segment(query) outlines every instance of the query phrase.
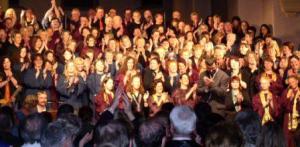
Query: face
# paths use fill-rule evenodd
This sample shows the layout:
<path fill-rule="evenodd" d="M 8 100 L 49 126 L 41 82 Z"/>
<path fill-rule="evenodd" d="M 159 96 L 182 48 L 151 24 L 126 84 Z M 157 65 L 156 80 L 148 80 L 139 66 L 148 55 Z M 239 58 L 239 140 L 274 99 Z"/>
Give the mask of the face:
<path fill-rule="evenodd" d="M 93 38 L 89 38 L 87 41 L 87 45 L 90 47 L 94 47 L 95 45 L 95 39 Z"/>
<path fill-rule="evenodd" d="M 133 15 L 133 20 L 136 22 L 140 21 L 141 17 L 141 14 L 137 12 L 134 12 Z"/>
<path fill-rule="evenodd" d="M 4 29 L 0 29 L 0 38 L 1 40 L 5 40 L 7 36 L 7 35 Z"/>
<path fill-rule="evenodd" d="M 122 42 L 125 48 L 127 48 L 131 47 L 131 43 L 130 39 L 126 37 L 126 38 L 123 39 Z"/>
<path fill-rule="evenodd" d="M 291 58 L 290 60 L 290 64 L 292 68 L 293 69 L 298 70 L 299 68 L 299 60 L 298 60 L 295 58 Z"/>
<path fill-rule="evenodd" d="M 113 61 L 114 56 L 113 55 L 112 53 L 106 53 L 105 56 L 106 61 Z"/>
<path fill-rule="evenodd" d="M 241 67 L 239 67 L 239 62 L 235 60 L 231 60 L 230 62 L 230 66 L 233 70 L 237 70 Z"/>
<path fill-rule="evenodd" d="M 113 90 L 114 86 L 114 83 L 112 79 L 110 79 L 105 83 L 105 87 L 109 90 Z"/>
<path fill-rule="evenodd" d="M 80 12 L 78 10 L 74 10 L 71 12 L 71 16 L 72 20 L 78 21 L 80 18 Z"/>
<path fill-rule="evenodd" d="M 75 52 L 76 48 L 76 44 L 77 45 L 75 41 L 71 41 L 68 45 L 68 48 L 73 52 Z"/>
<path fill-rule="evenodd" d="M 104 17 L 104 9 L 97 9 L 96 15 L 99 19 L 100 18 Z"/>
<path fill-rule="evenodd" d="M 102 61 L 98 61 L 97 63 L 96 61 L 95 68 L 97 72 L 103 72 L 105 68 L 104 63 Z"/>
<path fill-rule="evenodd" d="M 175 62 L 171 62 L 169 65 L 169 72 L 173 73 L 177 73 L 177 63 Z"/>
<path fill-rule="evenodd" d="M 183 75 L 181 78 L 180 83 L 183 85 L 188 86 L 189 84 L 189 79 L 188 75 Z"/>
<path fill-rule="evenodd" d="M 294 78 L 288 78 L 288 83 L 291 88 L 293 88 L 293 89 L 298 87 L 298 83 L 299 81 L 293 77 Z"/>
<path fill-rule="evenodd" d="M 108 44 L 109 49 L 114 50 L 116 49 L 117 45 L 116 46 L 116 41 L 114 40 L 110 40 Z"/>
<path fill-rule="evenodd" d="M 239 89 L 240 86 L 240 82 L 237 80 L 233 80 L 231 83 L 231 88 L 234 89 Z"/>
<path fill-rule="evenodd" d="M 48 59 L 46 60 L 53 61 L 54 61 L 54 57 L 53 53 L 48 53 L 46 57 Z"/>
<path fill-rule="evenodd" d="M 83 71 L 84 69 L 84 62 L 79 62 L 74 64 L 76 64 L 77 71 Z"/>
<path fill-rule="evenodd" d="M 140 88 L 141 84 L 141 79 L 139 77 L 135 77 L 134 79 L 133 77 L 132 83 L 131 83 L 133 88 L 137 90 Z"/>
<path fill-rule="evenodd" d="M 38 94 L 38 105 L 42 106 L 46 106 L 47 104 L 47 95 L 43 93 L 42 94 Z"/>
<path fill-rule="evenodd" d="M 87 37 L 90 33 L 91 32 L 87 29 L 83 29 L 82 32 L 82 36 Z"/>
<path fill-rule="evenodd" d="M 41 39 L 37 39 L 35 45 L 35 49 L 38 50 L 42 47 L 42 40 Z"/>
<path fill-rule="evenodd" d="M 35 68 L 36 67 L 42 67 L 43 63 L 43 61 L 41 57 L 37 57 L 34 61 Z"/>
<path fill-rule="evenodd" d="M 198 21 L 198 15 L 191 15 L 191 20 L 194 21 Z"/>
<path fill-rule="evenodd" d="M 20 51 L 20 56 L 21 58 L 25 58 L 27 54 L 27 52 L 26 48 L 22 48 Z"/>
<path fill-rule="evenodd" d="M 129 59 L 127 63 L 127 66 L 128 70 L 132 70 L 134 67 L 134 60 L 133 59 Z"/>
<path fill-rule="evenodd" d="M 13 23 L 11 19 L 7 19 L 5 22 L 5 27 L 9 29 L 13 28 Z"/>
<path fill-rule="evenodd" d="M 187 69 L 187 66 L 183 63 L 178 63 L 178 65 L 179 73 L 182 74 L 186 73 Z"/>
<path fill-rule="evenodd" d="M 249 65 L 256 65 L 257 64 L 255 54 L 250 54 L 248 57 L 248 61 Z"/>
<path fill-rule="evenodd" d="M 162 15 L 158 15 L 155 19 L 156 24 L 162 24 L 163 22 L 163 16 Z"/>
<path fill-rule="evenodd" d="M 85 27 L 89 26 L 89 22 L 88 18 L 84 17 L 81 17 L 80 20 L 80 24 Z"/>
<path fill-rule="evenodd" d="M 155 89 L 156 93 L 162 93 L 163 91 L 163 83 L 160 82 L 156 84 L 158 85 L 155 86 Z"/>
<path fill-rule="evenodd" d="M 46 40 L 48 35 L 49 34 L 45 31 L 40 32 L 40 33 L 39 37 L 40 36 L 42 40 Z"/>
<path fill-rule="evenodd" d="M 228 34 L 227 37 L 227 42 L 231 44 L 233 44 L 235 42 L 236 38 L 237 37 L 233 34 Z"/>
<path fill-rule="evenodd" d="M 97 38 L 99 33 L 97 29 L 93 29 L 91 32 L 92 35 L 96 38 Z"/>
<path fill-rule="evenodd" d="M 64 55 L 64 59 L 67 61 L 71 60 L 72 56 L 72 53 L 68 51 L 65 51 L 63 57 Z"/>
<path fill-rule="evenodd" d="M 181 17 L 180 12 L 176 11 L 174 11 L 172 15 L 173 19 L 181 20 L 180 19 Z"/>
<path fill-rule="evenodd" d="M 267 28 L 263 26 L 262 28 L 261 26 L 261 32 L 264 36 L 265 35 L 268 33 L 268 29 Z"/>
<path fill-rule="evenodd" d="M 137 42 L 137 47 L 140 48 L 144 48 L 145 44 L 145 40 L 143 39 L 138 39 Z"/>
<path fill-rule="evenodd" d="M 67 66 L 66 69 L 69 77 L 70 76 L 75 76 L 75 74 L 76 68 L 74 63 L 72 62 L 69 63 L 65 66 Z"/>
<path fill-rule="evenodd" d="M 261 79 L 260 81 L 260 85 L 262 90 L 269 90 L 270 85 L 270 81 L 266 79 Z"/>
<path fill-rule="evenodd" d="M 21 34 L 16 34 L 14 38 L 14 42 L 17 44 L 20 44 L 22 40 L 22 38 Z"/>
<path fill-rule="evenodd" d="M 11 61 L 7 58 L 5 58 L 3 62 L 3 68 L 6 69 L 10 69 L 11 65 Z"/>
<path fill-rule="evenodd" d="M 242 55 L 246 55 L 248 53 L 249 49 L 247 46 L 243 45 L 240 47 L 240 52 Z"/>
<path fill-rule="evenodd" d="M 150 63 L 149 68 L 152 70 L 157 70 L 159 66 L 158 62 L 155 60 L 151 60 Z"/>
<path fill-rule="evenodd" d="M 287 60 L 284 58 L 282 58 L 279 63 L 279 67 L 282 69 L 286 69 L 288 66 L 288 60 Z"/>
<path fill-rule="evenodd" d="M 273 67 L 273 63 L 269 61 L 265 61 L 264 64 L 265 70 L 272 70 Z"/>
<path fill-rule="evenodd" d="M 206 65 L 207 71 L 209 72 L 213 72 L 217 69 L 216 68 L 215 62 L 214 64 L 210 66 Z"/>
<path fill-rule="evenodd" d="M 56 19 L 54 20 L 52 20 L 51 22 L 51 26 L 54 30 L 55 29 L 59 28 L 60 24 L 60 22 Z"/>
<path fill-rule="evenodd" d="M 68 41 L 70 38 L 70 33 L 68 32 L 64 32 L 63 35 L 63 39 L 64 41 Z"/>

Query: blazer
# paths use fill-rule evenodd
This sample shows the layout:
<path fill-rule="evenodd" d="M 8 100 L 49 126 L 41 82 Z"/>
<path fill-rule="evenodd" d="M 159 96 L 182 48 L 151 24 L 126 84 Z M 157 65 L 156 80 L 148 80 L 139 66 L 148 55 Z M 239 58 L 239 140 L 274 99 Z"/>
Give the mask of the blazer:
<path fill-rule="evenodd" d="M 204 72 L 200 74 L 200 78 L 198 84 L 197 90 L 197 94 L 201 96 L 203 101 L 208 102 L 214 100 L 220 103 L 222 103 L 224 104 L 225 99 L 224 99 L 226 91 L 228 87 L 229 76 L 223 71 L 219 69 L 218 68 L 215 74 L 214 73 L 213 80 L 214 82 L 212 86 L 211 87 L 207 87 L 205 86 L 204 77 L 207 76 L 208 78 L 208 74 L 207 71 Z"/>

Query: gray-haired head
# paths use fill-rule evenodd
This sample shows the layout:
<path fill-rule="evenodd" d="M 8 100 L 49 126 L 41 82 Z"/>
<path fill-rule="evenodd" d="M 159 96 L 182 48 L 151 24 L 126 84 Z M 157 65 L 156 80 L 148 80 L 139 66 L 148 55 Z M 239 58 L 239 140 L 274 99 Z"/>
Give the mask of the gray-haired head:
<path fill-rule="evenodd" d="M 175 133 L 182 135 L 188 135 L 192 133 L 196 128 L 196 124 L 197 118 L 194 112 L 190 107 L 186 106 L 178 106 L 174 107 L 170 114 L 170 119 L 172 127 L 173 126 Z"/>

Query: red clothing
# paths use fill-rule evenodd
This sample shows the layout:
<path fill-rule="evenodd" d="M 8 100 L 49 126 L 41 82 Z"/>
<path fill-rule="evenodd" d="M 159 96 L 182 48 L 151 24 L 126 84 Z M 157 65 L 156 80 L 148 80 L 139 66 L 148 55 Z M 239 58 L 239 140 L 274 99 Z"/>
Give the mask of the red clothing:
<path fill-rule="evenodd" d="M 295 147 L 294 140 L 294 133 L 293 131 L 288 129 L 289 121 L 291 121 L 291 119 L 289 119 L 289 116 L 291 116 L 293 111 L 294 99 L 295 98 L 287 98 L 288 89 L 286 89 L 283 93 L 281 97 L 281 104 L 284 114 L 284 118 L 283 129 L 284 133 L 288 146 L 289 147 Z M 296 108 L 299 113 L 300 111 L 300 103 L 298 100 Z"/>
<path fill-rule="evenodd" d="M 86 56 L 87 51 L 90 49 L 92 50 L 94 54 L 94 58 L 97 58 L 98 56 L 101 52 L 102 51 L 98 48 L 94 47 L 94 48 L 85 47 L 81 50 L 80 55 L 82 57 Z"/>
<path fill-rule="evenodd" d="M 254 96 L 252 100 L 253 110 L 258 113 L 261 118 L 263 118 L 265 111 L 262 104 L 259 94 L 258 94 Z M 270 107 L 269 108 L 270 114 L 273 119 L 276 120 L 276 119 L 279 115 L 280 111 L 280 105 L 278 101 L 279 100 L 278 96 L 277 96 L 274 94 L 272 94 L 272 100 L 274 108 Z"/>
<path fill-rule="evenodd" d="M 112 105 L 113 100 L 113 96 L 105 93 L 106 92 L 101 91 L 100 93 L 99 91 L 99 94 L 95 96 L 95 107 L 96 111 L 98 114 L 102 112 L 109 107 L 110 107 L 111 103 Z"/>
<path fill-rule="evenodd" d="M 276 96 L 280 96 L 283 90 L 284 86 L 283 87 L 283 82 L 281 78 L 278 74 L 274 74 L 276 75 L 276 81 L 271 81 L 270 86 L 270 90 L 272 93 L 278 95 Z M 258 84 L 256 85 L 260 85 L 259 82 L 262 75 L 263 74 L 265 73 L 263 73 L 258 76 L 257 77 L 256 81 Z M 257 88 L 260 89 L 260 87 Z M 270 79 L 272 79 L 271 77 Z"/>
<path fill-rule="evenodd" d="M 175 105 L 186 105 L 192 107 L 190 108 L 195 108 L 193 107 L 197 104 L 198 100 L 196 96 L 196 98 L 194 98 L 192 93 L 190 97 L 187 101 L 185 98 L 186 93 L 187 94 L 189 89 L 186 90 L 178 88 L 178 89 L 175 90 L 172 94 L 172 98 Z"/>

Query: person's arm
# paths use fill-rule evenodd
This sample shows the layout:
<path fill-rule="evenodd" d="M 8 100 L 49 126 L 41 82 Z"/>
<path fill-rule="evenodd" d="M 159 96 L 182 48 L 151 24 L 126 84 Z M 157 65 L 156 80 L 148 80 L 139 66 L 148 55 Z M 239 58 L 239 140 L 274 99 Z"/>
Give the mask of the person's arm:
<path fill-rule="evenodd" d="M 24 16 L 25 14 L 25 10 L 21 10 L 20 17 L 20 23 L 22 26 L 25 25 L 26 20 L 25 20 Z"/>
<path fill-rule="evenodd" d="M 5 81 L 1 81 L 0 84 L 0 88 L 1 88 L 7 84 L 10 80 L 8 77 Z"/>
<path fill-rule="evenodd" d="M 205 75 L 204 77 L 203 72 L 200 76 L 200 77 L 197 88 L 197 94 L 200 95 L 201 93 L 205 93 L 209 92 L 209 90 L 207 86 L 205 84 L 204 79 Z"/>
<path fill-rule="evenodd" d="M 58 78 L 57 84 L 56 87 L 57 92 L 61 95 L 65 97 L 69 97 L 70 96 L 72 92 L 72 88 L 70 88 L 72 87 L 68 88 L 68 83 L 65 82 L 65 78 L 64 77 L 60 75 Z"/>
<path fill-rule="evenodd" d="M 53 11 L 53 7 L 52 7 L 48 10 L 47 10 L 43 18 L 41 23 L 44 29 L 46 29 L 48 27 L 49 17 L 53 12 L 51 11 Z"/>
<path fill-rule="evenodd" d="M 228 83 L 229 77 L 225 74 L 224 73 L 220 79 L 220 85 L 217 85 L 213 84 L 213 86 L 210 90 L 220 97 L 224 96 L 226 92 L 228 85 Z"/>

